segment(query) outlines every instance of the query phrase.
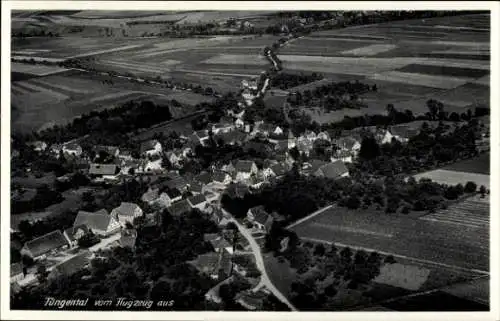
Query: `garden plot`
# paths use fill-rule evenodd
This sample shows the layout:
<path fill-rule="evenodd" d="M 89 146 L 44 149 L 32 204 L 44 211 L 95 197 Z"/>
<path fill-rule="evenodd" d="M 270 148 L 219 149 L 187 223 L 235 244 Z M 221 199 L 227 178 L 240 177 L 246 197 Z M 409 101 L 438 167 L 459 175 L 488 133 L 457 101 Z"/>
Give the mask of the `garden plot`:
<path fill-rule="evenodd" d="M 260 65 L 267 65 L 268 63 L 267 59 L 263 56 L 259 55 L 245 55 L 223 54 L 218 55 L 218 56 L 202 61 L 202 63 L 207 64 L 237 64 Z"/>
<path fill-rule="evenodd" d="M 374 282 L 389 285 L 414 291 L 418 290 L 427 280 L 431 272 L 429 269 L 423 267 L 412 265 L 408 265 L 397 263 L 392 264 L 384 264 L 380 269 L 380 274 L 373 280 Z"/>
<path fill-rule="evenodd" d="M 18 82 L 17 85 L 18 86 L 24 89 L 30 90 L 34 93 L 40 93 L 57 101 L 65 100 L 69 98 L 69 97 L 59 92 L 38 86 L 34 84 L 27 82 Z M 39 101 L 33 100 L 32 103 L 39 103 Z"/>
<path fill-rule="evenodd" d="M 386 71 L 388 72 L 378 73 L 373 75 L 369 77 L 370 79 L 396 82 L 416 85 L 425 86 L 444 89 L 452 89 L 462 85 L 471 80 L 470 78 L 448 77 L 446 76 L 430 75 L 415 73 L 409 73 L 397 71 Z"/>
<path fill-rule="evenodd" d="M 391 44 L 373 44 L 375 45 L 371 45 L 364 47 L 358 48 L 346 51 L 341 52 L 342 55 L 364 56 L 370 56 L 395 49 L 398 46 Z"/>

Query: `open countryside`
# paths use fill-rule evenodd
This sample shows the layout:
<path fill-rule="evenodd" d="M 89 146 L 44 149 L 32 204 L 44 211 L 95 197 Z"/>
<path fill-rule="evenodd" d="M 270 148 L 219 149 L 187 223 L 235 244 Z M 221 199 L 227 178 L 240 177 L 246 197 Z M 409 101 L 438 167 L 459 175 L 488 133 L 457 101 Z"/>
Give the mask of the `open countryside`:
<path fill-rule="evenodd" d="M 11 42 L 11 294 L 10 309 L 51 310 L 41 298 L 83 295 L 90 300 L 89 310 L 104 311 L 118 309 L 96 303 L 104 297 L 142 298 L 153 302 L 150 311 L 440 311 L 434 301 L 442 300 L 442 311 L 484 311 L 489 309 L 490 245 L 490 11 L 112 11 L 90 10 L 46 11 L 12 11 Z"/>

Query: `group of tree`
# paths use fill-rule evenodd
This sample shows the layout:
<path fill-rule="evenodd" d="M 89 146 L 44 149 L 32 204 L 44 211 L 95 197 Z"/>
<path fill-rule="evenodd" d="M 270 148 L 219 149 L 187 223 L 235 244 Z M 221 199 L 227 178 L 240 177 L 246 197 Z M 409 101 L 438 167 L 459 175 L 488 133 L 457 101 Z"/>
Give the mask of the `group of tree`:
<path fill-rule="evenodd" d="M 33 211 L 39 211 L 53 204 L 63 202 L 64 198 L 60 192 L 52 189 L 47 185 L 44 184 L 36 188 L 35 194 L 33 198 L 24 200 L 15 198 L 11 200 L 11 213 L 16 214 Z"/>
<path fill-rule="evenodd" d="M 84 114 L 65 126 L 55 126 L 40 132 L 39 138 L 48 144 L 64 142 L 87 135 L 93 136 L 106 137 L 107 141 L 112 137 L 122 139 L 123 135 L 143 128 L 147 128 L 155 124 L 172 119 L 169 104 L 159 105 L 151 101 L 141 101 L 133 100 L 113 109 L 106 109 L 102 111 L 93 111 L 87 114 Z M 124 143 L 117 141 L 115 146 L 120 146 Z"/>
<path fill-rule="evenodd" d="M 409 138 L 408 142 L 404 143 L 394 139 L 389 143 L 379 145 L 373 136 L 365 137 L 362 141 L 360 155 L 361 160 L 356 163 L 358 169 L 364 173 L 371 173 L 377 175 L 395 175 L 401 173 L 413 173 L 437 167 L 448 163 L 475 156 L 478 154 L 475 143 L 476 139 L 477 126 L 476 122 L 472 121 L 461 125 L 457 126 L 452 129 L 450 125 L 446 125 L 440 122 L 436 128 L 431 128 L 428 124 L 424 122 L 421 129 L 417 135 Z"/>
<path fill-rule="evenodd" d="M 271 86 L 279 88 L 283 90 L 306 84 L 323 79 L 324 78 L 322 74 L 313 73 L 309 75 L 302 74 L 293 74 L 289 73 L 281 72 L 272 77 L 271 82 Z"/>
<path fill-rule="evenodd" d="M 351 108 L 358 109 L 366 106 L 364 105 L 360 99 L 361 95 L 369 91 L 376 91 L 377 89 L 376 85 L 371 86 L 357 81 L 334 82 L 316 87 L 312 90 L 308 89 L 301 91 L 296 91 L 287 98 L 287 100 L 293 107 L 306 106 L 311 106 L 320 107 L 330 111 L 331 110 L 338 110 L 346 108 Z"/>

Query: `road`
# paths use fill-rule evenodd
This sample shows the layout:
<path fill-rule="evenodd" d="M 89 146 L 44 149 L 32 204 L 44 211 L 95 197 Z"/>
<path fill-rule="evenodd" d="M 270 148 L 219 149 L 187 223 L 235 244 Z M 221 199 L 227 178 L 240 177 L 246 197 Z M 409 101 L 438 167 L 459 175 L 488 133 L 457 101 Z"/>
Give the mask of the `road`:
<path fill-rule="evenodd" d="M 296 221 L 297 222 L 292 223 L 285 228 L 289 229 L 297 225 L 302 223 L 307 220 L 311 219 L 316 216 L 333 207 L 333 205 L 329 205 L 325 207 L 316 211 L 309 215 L 303 218 Z"/>
<path fill-rule="evenodd" d="M 241 225 L 230 213 L 223 209 L 222 208 L 223 213 L 229 217 L 230 217 L 229 221 L 234 222 L 238 229 L 241 234 L 246 238 L 249 243 L 256 260 L 257 267 L 261 273 L 261 279 L 259 283 L 255 289 L 259 289 L 264 286 L 272 292 L 280 301 L 284 303 L 293 311 L 298 311 L 288 300 L 274 285 L 269 278 L 266 271 L 265 266 L 260 247 L 254 238 L 251 234 L 248 229 Z"/>

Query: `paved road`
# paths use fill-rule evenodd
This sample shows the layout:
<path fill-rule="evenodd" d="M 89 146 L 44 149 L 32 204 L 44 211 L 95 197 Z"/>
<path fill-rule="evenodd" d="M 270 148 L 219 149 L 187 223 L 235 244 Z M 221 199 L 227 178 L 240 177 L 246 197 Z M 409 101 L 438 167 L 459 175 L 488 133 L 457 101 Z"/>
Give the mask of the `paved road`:
<path fill-rule="evenodd" d="M 237 227 L 242 235 L 246 238 L 249 243 L 256 260 L 257 267 L 261 273 L 261 279 L 259 283 L 255 289 L 259 289 L 264 286 L 272 292 L 278 299 L 284 303 L 293 311 L 298 311 L 288 300 L 274 285 L 269 278 L 266 271 L 260 247 L 257 243 L 254 238 L 248 230 L 243 226 L 228 212 L 222 209 L 223 213 L 228 216 L 231 217 L 230 222 L 234 222 Z"/>

